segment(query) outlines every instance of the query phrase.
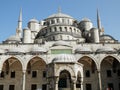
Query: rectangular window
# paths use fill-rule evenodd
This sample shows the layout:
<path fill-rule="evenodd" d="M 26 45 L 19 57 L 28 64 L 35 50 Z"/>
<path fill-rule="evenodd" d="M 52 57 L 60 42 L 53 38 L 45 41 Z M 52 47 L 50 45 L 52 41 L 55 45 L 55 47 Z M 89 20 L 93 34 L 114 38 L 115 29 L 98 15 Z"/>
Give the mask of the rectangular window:
<path fill-rule="evenodd" d="M 9 90 L 15 90 L 15 85 L 9 85 Z"/>
<path fill-rule="evenodd" d="M 72 50 L 70 49 L 52 49 L 51 52 L 51 54 L 64 54 L 62 53 L 71 54 L 72 52 Z"/>
<path fill-rule="evenodd" d="M 1 78 L 4 78 L 4 71 L 2 71 L 0 75 Z"/>
<path fill-rule="evenodd" d="M 12 71 L 11 74 L 11 78 L 15 78 L 15 71 Z"/>
<path fill-rule="evenodd" d="M 117 72 L 117 75 L 120 76 L 120 68 Z"/>
<path fill-rule="evenodd" d="M 113 83 L 108 83 L 108 90 L 114 90 Z"/>
<path fill-rule="evenodd" d="M 43 71 L 43 76 L 45 79 L 46 75 L 46 71 Z"/>
<path fill-rule="evenodd" d="M 45 84 L 42 85 L 42 90 L 47 90 L 47 85 Z"/>
<path fill-rule="evenodd" d="M 36 84 L 32 84 L 31 86 L 31 90 L 37 90 L 37 85 Z"/>
<path fill-rule="evenodd" d="M 86 84 L 86 90 L 92 90 L 91 84 Z"/>
<path fill-rule="evenodd" d="M 37 76 L 37 71 L 32 71 L 32 78 L 36 78 Z"/>
<path fill-rule="evenodd" d="M 86 70 L 85 75 L 86 77 L 90 77 L 90 71 L 88 70 Z"/>
<path fill-rule="evenodd" d="M 107 77 L 112 77 L 112 73 L 111 70 L 107 70 Z"/>
<path fill-rule="evenodd" d="M 81 88 L 81 84 L 76 84 L 76 88 Z"/>
<path fill-rule="evenodd" d="M 0 90 L 3 90 L 4 89 L 4 85 L 0 85 Z"/>

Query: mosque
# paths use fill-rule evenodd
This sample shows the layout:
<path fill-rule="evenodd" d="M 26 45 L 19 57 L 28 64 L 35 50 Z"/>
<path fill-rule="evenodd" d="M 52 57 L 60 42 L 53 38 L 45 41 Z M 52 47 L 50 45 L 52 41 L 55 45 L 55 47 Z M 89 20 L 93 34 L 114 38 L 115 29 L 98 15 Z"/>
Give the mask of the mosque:
<path fill-rule="evenodd" d="M 22 25 L 22 11 L 21 9 L 18 21 L 18 25 L 16 29 L 16 34 L 9 37 L 0 44 L 0 90 L 120 90 L 120 42 L 110 35 L 104 33 L 104 28 L 102 27 L 100 18 L 98 10 L 97 11 L 96 19 L 97 27 L 94 26 L 91 20 L 87 18 L 83 18 L 82 20 L 77 20 L 71 16 L 66 14 L 62 13 L 59 8 L 58 12 L 49 16 L 43 20 L 37 20 L 34 18 L 27 23 L 27 27 L 23 28 Z"/>

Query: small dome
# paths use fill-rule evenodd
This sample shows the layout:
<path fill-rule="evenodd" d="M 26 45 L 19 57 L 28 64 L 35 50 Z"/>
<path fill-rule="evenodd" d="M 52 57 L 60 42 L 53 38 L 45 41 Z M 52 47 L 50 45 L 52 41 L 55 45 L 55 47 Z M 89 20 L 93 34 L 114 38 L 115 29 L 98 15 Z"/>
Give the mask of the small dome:
<path fill-rule="evenodd" d="M 91 20 L 87 18 L 84 18 L 80 21 L 82 22 L 83 21 L 87 22 L 91 22 Z"/>
<path fill-rule="evenodd" d="M 29 30 L 29 28 L 27 27 L 25 27 L 24 30 Z"/>
<path fill-rule="evenodd" d="M 48 50 L 42 47 L 36 47 L 32 48 L 31 52 L 43 52 L 44 53 L 48 51 Z"/>
<path fill-rule="evenodd" d="M 1 49 L 0 48 L 0 53 L 5 53 L 5 50 Z"/>
<path fill-rule="evenodd" d="M 28 22 L 39 23 L 39 21 L 34 18 L 32 19 Z"/>
<path fill-rule="evenodd" d="M 51 46 L 67 46 L 71 47 L 69 43 L 64 41 L 63 41 L 59 40 L 61 41 L 57 41 Z"/>
<path fill-rule="evenodd" d="M 5 41 L 21 41 L 20 37 L 15 35 L 11 36 Z"/>
<path fill-rule="evenodd" d="M 113 48 L 109 47 L 103 47 L 99 48 L 95 51 L 98 52 L 114 52 L 115 50 Z"/>
<path fill-rule="evenodd" d="M 12 49 L 8 49 L 7 52 L 8 53 L 22 53 L 26 52 L 22 49 L 18 48 L 10 48 Z"/>
<path fill-rule="evenodd" d="M 54 18 L 58 17 L 65 18 L 74 18 L 66 14 L 64 14 L 59 12 L 59 13 L 54 14 L 49 16 L 48 18 Z"/>
<path fill-rule="evenodd" d="M 85 47 L 78 46 L 80 47 L 78 47 L 75 49 L 75 53 L 83 53 L 87 52 L 91 52 L 93 51 L 89 48 Z"/>
<path fill-rule="evenodd" d="M 74 55 L 70 54 L 59 54 L 59 55 L 55 57 L 52 61 L 53 62 L 75 62 L 76 61 L 76 57 L 75 59 Z"/>
<path fill-rule="evenodd" d="M 104 40 L 115 40 L 112 36 L 108 35 L 103 35 L 99 37 L 101 38 L 99 39 Z"/>

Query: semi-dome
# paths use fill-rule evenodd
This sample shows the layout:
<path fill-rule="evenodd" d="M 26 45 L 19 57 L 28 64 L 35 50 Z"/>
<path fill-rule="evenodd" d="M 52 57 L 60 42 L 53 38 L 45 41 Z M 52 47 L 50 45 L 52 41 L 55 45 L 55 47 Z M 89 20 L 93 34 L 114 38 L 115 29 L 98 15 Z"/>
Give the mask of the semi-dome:
<path fill-rule="evenodd" d="M 52 61 L 53 62 L 64 62 L 62 63 L 67 62 L 75 62 L 76 60 L 75 56 L 71 54 L 60 54 L 56 56 Z"/>
<path fill-rule="evenodd" d="M 69 43 L 61 40 L 60 41 L 56 41 L 52 46 L 67 46 L 71 47 Z"/>
<path fill-rule="evenodd" d="M 59 13 L 53 14 L 48 17 L 49 18 L 54 18 L 58 17 L 63 18 L 74 18 L 69 15 L 65 14 L 64 14 L 60 12 Z"/>

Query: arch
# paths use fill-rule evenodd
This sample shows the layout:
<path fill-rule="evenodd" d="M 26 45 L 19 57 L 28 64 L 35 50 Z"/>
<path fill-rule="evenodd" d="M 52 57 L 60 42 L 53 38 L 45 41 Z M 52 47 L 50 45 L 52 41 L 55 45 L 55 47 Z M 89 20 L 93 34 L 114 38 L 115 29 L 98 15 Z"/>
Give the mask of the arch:
<path fill-rule="evenodd" d="M 85 66 L 86 65 L 88 65 L 86 66 L 91 67 L 92 73 L 96 72 L 94 71 L 98 69 L 97 63 L 95 59 L 94 59 L 89 56 L 84 56 L 82 57 L 78 60 L 79 64 L 80 62 L 84 64 L 84 66 L 83 68 L 88 68 L 86 67 Z M 86 58 L 83 60 L 81 59 Z M 84 61 L 85 61 L 85 62 L 84 63 Z M 87 62 L 87 63 L 86 64 L 86 62 Z"/>
<path fill-rule="evenodd" d="M 81 57 L 80 58 L 78 61 L 83 58 L 86 57 L 87 57 L 94 61 L 97 68 L 98 68 L 99 64 L 94 57 L 93 57 L 89 55 L 85 55 Z"/>
<path fill-rule="evenodd" d="M 65 70 L 69 71 L 71 76 L 75 76 L 75 73 L 73 69 L 69 66 L 61 66 L 63 67 L 59 67 L 55 74 L 57 75 L 55 76 L 59 76 L 61 71 Z"/>
<path fill-rule="evenodd" d="M 4 61 L 2 64 L 1 71 L 6 72 L 4 73 L 9 74 L 10 71 L 12 70 L 13 73 L 13 70 L 20 72 L 22 72 L 23 68 L 22 64 L 17 58 L 13 57 L 10 57 L 5 60 Z"/>
<path fill-rule="evenodd" d="M 38 56 L 35 56 L 31 58 L 27 61 L 26 66 L 26 78 L 30 78 L 28 79 L 26 79 L 26 83 L 29 83 L 26 85 L 31 85 L 33 82 L 34 79 L 36 83 L 39 83 L 40 87 L 41 88 L 42 88 L 42 84 L 46 82 L 45 77 L 46 79 L 46 63 L 43 59 Z M 38 79 L 39 77 L 39 81 Z"/>
<path fill-rule="evenodd" d="M 102 59 L 100 65 L 102 69 L 102 63 L 103 63 L 107 62 L 110 66 L 111 64 L 112 69 L 115 69 L 116 68 L 119 63 L 120 65 L 119 59 L 112 55 L 108 55 L 106 56 Z"/>
<path fill-rule="evenodd" d="M 70 88 L 71 86 L 71 76 L 69 71 L 65 70 L 61 71 L 59 76 L 58 87 L 61 88 Z"/>
<path fill-rule="evenodd" d="M 18 60 L 22 67 L 22 71 L 23 69 L 24 63 L 23 63 L 21 58 L 16 56 L 9 56 L 11 57 L 7 56 L 9 57 L 5 57 L 3 61 L 2 59 L 2 63 L 1 61 L 0 65 L 1 63 L 0 67 L 1 65 L 0 69 L 1 71 L 4 63 L 4 61 L 5 63 L 8 59 L 13 58 L 17 60 Z"/>
<path fill-rule="evenodd" d="M 116 87 L 116 85 L 114 85 L 114 87 L 109 86 L 107 83 L 114 83 L 114 81 L 117 81 L 115 83 L 118 84 L 119 82 L 119 74 L 118 74 L 120 69 L 120 65 L 119 58 L 114 55 L 104 55 L 106 56 L 102 58 L 104 59 L 101 60 L 100 66 L 101 76 L 102 84 L 104 85 L 103 89 L 108 88 L 108 87 L 113 89 L 114 88 L 116 90 L 117 90 Z M 105 74 L 102 74 L 103 73 Z"/>
<path fill-rule="evenodd" d="M 116 58 L 120 63 L 120 58 L 118 56 L 111 54 L 113 55 L 105 55 L 101 60 L 100 64 L 101 64 L 103 60 L 107 57 L 111 57 Z"/>

